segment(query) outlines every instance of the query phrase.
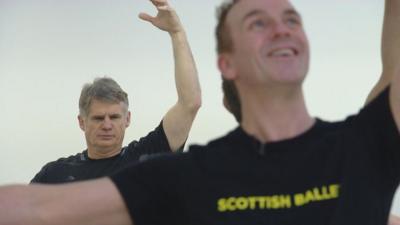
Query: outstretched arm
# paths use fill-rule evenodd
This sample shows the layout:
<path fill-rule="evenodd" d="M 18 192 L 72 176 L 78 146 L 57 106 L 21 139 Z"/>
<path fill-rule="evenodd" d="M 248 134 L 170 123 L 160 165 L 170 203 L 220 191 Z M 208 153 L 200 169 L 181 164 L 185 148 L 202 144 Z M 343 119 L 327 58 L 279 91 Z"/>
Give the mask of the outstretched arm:
<path fill-rule="evenodd" d="M 64 185 L 17 185 L 0 187 L 0 225 L 67 225 L 71 224 L 78 225 L 107 225 L 111 224 L 128 225 L 133 225 L 125 205 L 117 189 L 108 177 L 97 180 L 73 183 Z"/>
<path fill-rule="evenodd" d="M 400 225 L 400 217 L 393 215 L 392 214 L 389 218 L 389 220 L 388 225 Z"/>
<path fill-rule="evenodd" d="M 178 97 L 177 103 L 170 108 L 163 119 L 163 126 L 171 149 L 176 150 L 183 145 L 187 138 L 194 119 L 201 104 L 201 91 L 195 64 L 185 32 L 176 13 L 166 0 L 151 0 L 158 10 L 157 16 L 153 17 L 145 13 L 141 13 L 139 17 L 144 20 L 149 22 L 160 29 L 168 32 L 171 37 L 173 49 L 175 65 L 175 80 Z"/>

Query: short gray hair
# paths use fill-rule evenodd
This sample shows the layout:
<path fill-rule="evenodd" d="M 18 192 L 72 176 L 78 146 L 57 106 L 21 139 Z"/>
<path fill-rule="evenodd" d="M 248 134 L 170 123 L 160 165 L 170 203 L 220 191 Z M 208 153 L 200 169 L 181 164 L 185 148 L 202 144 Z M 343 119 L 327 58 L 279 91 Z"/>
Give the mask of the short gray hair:
<path fill-rule="evenodd" d="M 95 78 L 93 83 L 88 83 L 83 86 L 80 97 L 79 102 L 79 112 L 81 116 L 87 116 L 89 112 L 90 105 L 91 105 L 93 99 L 106 102 L 111 103 L 118 103 L 122 102 L 126 104 L 126 109 L 128 110 L 129 103 L 128 98 L 128 94 L 122 89 L 118 83 L 111 78 L 107 77 L 102 77 L 100 78 Z"/>

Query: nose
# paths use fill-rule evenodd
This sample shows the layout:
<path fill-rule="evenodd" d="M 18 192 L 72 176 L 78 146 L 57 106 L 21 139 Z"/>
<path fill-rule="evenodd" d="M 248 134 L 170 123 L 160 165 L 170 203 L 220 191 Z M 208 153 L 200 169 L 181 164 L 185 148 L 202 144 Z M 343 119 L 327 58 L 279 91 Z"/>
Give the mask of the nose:
<path fill-rule="evenodd" d="M 109 130 L 112 128 L 112 122 L 110 118 L 111 117 L 106 116 L 104 119 L 102 126 L 102 129 Z"/>
<path fill-rule="evenodd" d="M 277 38 L 288 37 L 291 35 L 291 31 L 287 24 L 286 24 L 282 22 L 276 22 L 272 24 L 273 33 L 273 38 Z"/>

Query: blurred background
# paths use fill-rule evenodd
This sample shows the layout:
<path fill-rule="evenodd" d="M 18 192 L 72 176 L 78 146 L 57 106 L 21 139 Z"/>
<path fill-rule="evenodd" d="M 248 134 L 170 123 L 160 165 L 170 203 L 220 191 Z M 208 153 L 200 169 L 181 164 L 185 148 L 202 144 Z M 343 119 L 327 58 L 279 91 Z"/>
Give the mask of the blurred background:
<path fill-rule="evenodd" d="M 82 85 L 99 76 L 111 76 L 128 92 L 131 104 L 132 123 L 125 136 L 125 144 L 146 134 L 157 126 L 165 112 L 176 100 L 173 72 L 172 50 L 168 34 L 137 18 L 139 12 L 157 13 L 151 3 L 146 0 L 0 0 L 0 102 L 1 112 L 0 135 L 1 150 L 0 167 L 0 184 L 29 182 L 45 163 L 84 150 L 86 145 L 76 117 L 78 113 L 78 99 Z M 368 0 L 341 0 L 333 1 L 293 0 L 292 2 L 302 15 L 311 46 L 311 67 L 305 86 L 307 101 L 311 114 L 328 120 L 344 119 L 348 114 L 357 113 L 380 74 L 380 40 L 384 1 Z M 180 16 L 186 30 L 199 71 L 203 97 L 203 105 L 193 126 L 188 142 L 201 144 L 224 134 L 237 125 L 233 118 L 222 106 L 222 95 L 219 73 L 217 69 L 214 38 L 215 8 L 222 0 L 169 0 Z M 392 211 L 400 215 L 400 197 L 396 198 Z"/>

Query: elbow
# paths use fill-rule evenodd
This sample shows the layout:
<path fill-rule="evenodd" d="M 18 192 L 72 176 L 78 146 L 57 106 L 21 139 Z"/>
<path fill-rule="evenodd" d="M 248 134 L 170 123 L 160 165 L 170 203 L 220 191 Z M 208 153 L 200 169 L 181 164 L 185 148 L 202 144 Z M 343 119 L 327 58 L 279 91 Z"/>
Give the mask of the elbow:
<path fill-rule="evenodd" d="M 200 108 L 202 104 L 202 100 L 201 93 L 194 95 L 190 98 L 182 99 L 180 99 L 179 104 L 185 108 L 185 111 L 191 112 L 192 114 L 196 114 Z"/>
<path fill-rule="evenodd" d="M 190 102 L 190 103 L 185 104 L 186 111 L 189 112 L 191 113 L 189 114 L 195 114 L 193 115 L 197 114 L 197 113 L 200 108 L 202 103 L 201 104 L 201 99 L 199 98 L 198 100 Z"/>
<path fill-rule="evenodd" d="M 202 105 L 202 99 L 200 95 L 193 101 L 191 108 L 192 106 L 192 110 L 197 112 L 201 107 Z"/>
<path fill-rule="evenodd" d="M 201 94 L 200 94 L 194 98 L 188 105 L 189 110 L 194 112 L 197 113 L 197 111 L 201 108 L 202 104 L 202 101 Z"/>

